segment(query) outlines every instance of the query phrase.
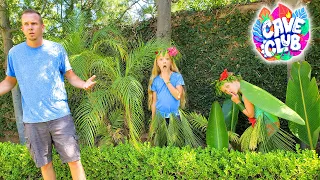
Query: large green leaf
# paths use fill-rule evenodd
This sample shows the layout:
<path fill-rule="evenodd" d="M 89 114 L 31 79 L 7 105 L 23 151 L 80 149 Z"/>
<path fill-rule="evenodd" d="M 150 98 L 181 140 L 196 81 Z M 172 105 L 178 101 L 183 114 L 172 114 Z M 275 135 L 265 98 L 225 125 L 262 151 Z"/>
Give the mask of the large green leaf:
<path fill-rule="evenodd" d="M 212 105 L 212 106 L 209 117 L 207 130 L 206 135 L 206 141 L 208 146 L 218 149 L 228 148 L 228 135 L 226 127 L 222 110 L 220 105 L 216 100 Z"/>
<path fill-rule="evenodd" d="M 315 148 L 319 136 L 320 118 L 320 102 L 319 93 L 317 85 L 315 78 L 310 79 L 311 69 L 310 65 L 306 61 L 299 63 L 297 62 L 292 65 L 291 78 L 288 83 L 287 89 L 286 100 L 287 105 L 296 111 L 305 121 L 305 125 L 301 125 L 294 123 L 289 123 L 289 127 L 293 134 L 305 143 L 309 145 L 311 149 Z"/>
<path fill-rule="evenodd" d="M 293 110 L 281 101 L 266 91 L 262 89 L 243 80 L 241 80 L 240 83 L 240 87 L 241 91 L 243 94 L 250 102 L 264 111 L 287 120 L 303 125 L 305 124 L 304 120 Z"/>
<path fill-rule="evenodd" d="M 238 119 L 239 109 L 237 105 L 230 99 L 226 99 L 223 103 L 222 110 L 224 115 L 226 126 L 228 131 L 235 132 Z"/>

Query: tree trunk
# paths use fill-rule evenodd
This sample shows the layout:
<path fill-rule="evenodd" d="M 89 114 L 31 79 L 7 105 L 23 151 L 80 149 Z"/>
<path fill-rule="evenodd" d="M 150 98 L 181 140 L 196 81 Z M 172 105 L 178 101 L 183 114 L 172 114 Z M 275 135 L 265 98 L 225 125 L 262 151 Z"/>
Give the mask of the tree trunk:
<path fill-rule="evenodd" d="M 0 28 L 3 41 L 4 51 L 5 57 L 6 57 L 4 65 L 4 69 L 6 70 L 7 58 L 8 53 L 10 49 L 13 46 L 12 37 L 10 26 L 9 17 L 5 0 L 0 0 Z M 11 91 L 12 93 L 13 103 L 15 114 L 16 122 L 19 135 L 20 143 L 23 144 L 25 143 L 24 128 L 22 120 L 22 114 L 21 95 L 20 90 L 18 86 L 18 85 Z"/>
<path fill-rule="evenodd" d="M 171 39 L 171 0 L 158 0 L 156 1 L 157 5 L 157 10 L 158 14 L 157 21 L 157 28 L 156 37 L 159 39 L 164 39 L 170 41 Z"/>

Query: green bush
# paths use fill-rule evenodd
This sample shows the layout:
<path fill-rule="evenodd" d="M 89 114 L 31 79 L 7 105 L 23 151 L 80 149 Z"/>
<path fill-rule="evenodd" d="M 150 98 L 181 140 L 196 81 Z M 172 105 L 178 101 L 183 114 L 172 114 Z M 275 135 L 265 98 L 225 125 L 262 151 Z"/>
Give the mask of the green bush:
<path fill-rule="evenodd" d="M 5 136 L 4 131 L 16 131 L 16 123 L 14 117 L 14 112 L 12 100 L 11 92 L 8 93 L 0 97 L 0 137 Z M 2 81 L 5 77 L 5 72 L 2 67 L 3 67 L 3 62 L 0 62 L 0 81 Z M 1 55 L 1 50 L 0 53 Z"/>
<path fill-rule="evenodd" d="M 122 144 L 115 147 L 107 147 L 95 148 L 83 147 L 81 151 L 82 157 L 82 162 L 86 172 L 87 179 L 93 179 L 97 180 L 102 179 L 315 179 L 320 178 L 320 160 L 314 151 L 307 150 L 303 151 L 293 152 L 278 151 L 266 154 L 251 152 L 246 153 L 235 151 L 228 152 L 226 149 L 219 151 L 215 149 L 207 148 L 199 148 L 195 149 L 188 147 L 181 148 L 173 147 L 160 148 L 158 147 L 151 147 L 146 144 L 141 146 L 138 150 L 128 144 Z M 37 169 L 31 159 L 27 150 L 24 146 L 7 143 L 0 143 L 0 179 L 12 180 L 25 179 L 39 179 L 41 176 L 39 169 Z M 58 179 L 71 179 L 69 169 L 67 165 L 61 165 L 57 154 L 54 154 L 54 164 Z"/>

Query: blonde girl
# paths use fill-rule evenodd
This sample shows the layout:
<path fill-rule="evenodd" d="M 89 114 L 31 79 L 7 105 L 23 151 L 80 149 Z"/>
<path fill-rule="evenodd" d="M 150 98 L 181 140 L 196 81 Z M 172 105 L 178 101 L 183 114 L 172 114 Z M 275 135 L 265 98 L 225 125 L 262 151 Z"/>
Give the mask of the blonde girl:
<path fill-rule="evenodd" d="M 164 118 L 169 118 L 171 114 L 175 116 L 179 116 L 179 107 L 183 108 L 185 104 L 184 82 L 183 78 L 178 69 L 173 59 L 178 55 L 179 51 L 174 47 L 164 50 L 156 52 L 156 56 L 154 62 L 148 88 L 148 106 L 152 113 L 152 118 L 153 120 L 156 114 L 160 114 Z"/>

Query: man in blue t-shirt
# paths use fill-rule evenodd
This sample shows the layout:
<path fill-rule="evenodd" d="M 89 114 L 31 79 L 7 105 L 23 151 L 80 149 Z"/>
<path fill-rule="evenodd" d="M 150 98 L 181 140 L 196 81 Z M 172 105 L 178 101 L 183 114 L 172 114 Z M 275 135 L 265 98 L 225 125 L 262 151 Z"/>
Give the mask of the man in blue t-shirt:
<path fill-rule="evenodd" d="M 43 39 L 44 24 L 40 15 L 37 11 L 31 10 L 25 10 L 22 14 L 21 18 L 22 22 L 22 29 L 27 41 L 13 47 L 9 52 L 8 56 L 7 75 L 4 80 L 0 83 L 0 95 L 7 93 L 18 83 L 21 91 L 21 97 L 23 112 L 23 119 L 27 146 L 34 160 L 37 167 L 41 167 L 42 175 L 44 179 L 54 179 L 56 178 L 52 162 L 52 145 L 54 145 L 61 158 L 63 163 L 68 163 L 73 179 L 86 179 L 84 170 L 80 161 L 80 153 L 74 123 L 71 116 L 67 101 L 67 96 L 64 83 L 64 77 L 75 87 L 87 90 L 91 89 L 96 84 L 94 75 L 86 81 L 81 80 L 72 70 L 65 50 L 60 44 Z"/>

